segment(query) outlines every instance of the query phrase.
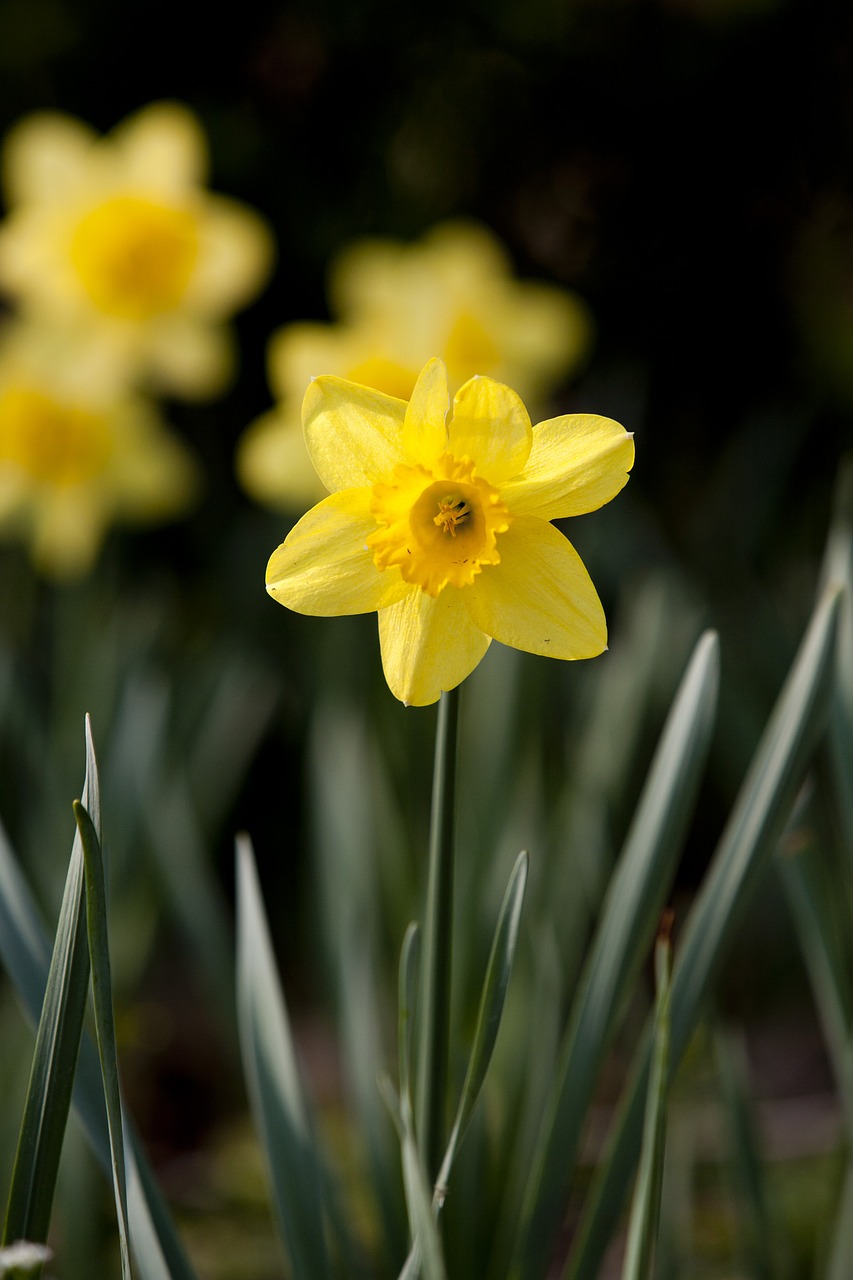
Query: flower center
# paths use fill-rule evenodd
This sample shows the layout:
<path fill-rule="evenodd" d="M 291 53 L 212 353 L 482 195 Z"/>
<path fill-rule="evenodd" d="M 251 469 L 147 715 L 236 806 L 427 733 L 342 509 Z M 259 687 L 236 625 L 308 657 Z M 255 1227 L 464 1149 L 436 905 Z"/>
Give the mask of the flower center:
<path fill-rule="evenodd" d="M 0 464 L 12 464 L 27 473 L 36 482 L 59 489 L 70 488 L 93 478 L 104 470 L 113 447 L 105 418 L 78 406 L 59 402 L 30 387 L 10 386 L 0 396 Z"/>
<path fill-rule="evenodd" d="M 472 513 L 470 507 L 464 498 L 451 495 L 440 501 L 438 514 L 434 516 L 434 523 L 446 533 L 455 538 L 457 534 L 457 527 L 464 524 L 470 517 Z"/>
<path fill-rule="evenodd" d="M 71 259 L 86 292 L 97 308 L 120 319 L 143 320 L 174 308 L 181 301 L 196 263 L 199 247 L 196 217 L 188 210 L 159 203 L 139 196 L 123 195 L 109 199 L 86 214 L 75 229 L 71 245 Z"/>
<path fill-rule="evenodd" d="M 389 482 L 381 482 L 372 488 L 371 511 L 380 528 L 366 540 L 378 568 L 398 567 L 404 579 L 435 597 L 448 584 L 461 587 L 471 584 L 484 565 L 499 563 L 497 536 L 508 528 L 510 518 L 497 490 L 475 472 L 474 466 L 467 458 L 459 460 L 444 454 L 431 469 L 403 463 L 396 468 Z"/>

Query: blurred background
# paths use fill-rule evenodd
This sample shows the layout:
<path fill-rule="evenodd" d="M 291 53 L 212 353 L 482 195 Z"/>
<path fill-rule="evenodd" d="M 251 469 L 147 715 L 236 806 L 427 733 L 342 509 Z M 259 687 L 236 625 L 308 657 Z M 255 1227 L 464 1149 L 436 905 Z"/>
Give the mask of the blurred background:
<path fill-rule="evenodd" d="M 699 879 L 812 608 L 839 464 L 849 446 L 853 397 L 853 16 L 848 5 L 819 0 L 437 0 L 427 9 L 360 0 L 205 7 L 136 0 L 0 0 L 0 133 L 35 111 L 63 111 L 103 133 L 151 102 L 177 99 L 195 112 L 209 145 L 209 189 L 245 203 L 266 218 L 276 245 L 268 275 L 232 321 L 240 359 L 222 394 L 195 400 L 160 394 L 163 417 L 199 465 L 198 499 L 184 514 L 149 529 L 111 529 L 89 570 L 60 583 L 37 571 L 21 538 L 0 543 L 0 817 L 50 921 L 56 915 L 72 834 L 70 803 L 83 782 L 83 713 L 91 711 L 101 763 L 107 846 L 112 857 L 119 1020 L 131 1103 L 169 1193 L 182 1198 L 186 1217 L 236 1203 L 241 1232 L 253 1213 L 265 1224 L 260 1171 L 240 1122 L 243 1104 L 228 1023 L 234 832 L 251 833 L 305 1062 L 319 1098 L 338 1098 L 340 1067 L 329 1015 L 335 967 L 321 941 L 329 916 L 317 884 L 317 782 L 341 749 L 377 764 L 386 845 L 378 904 L 380 969 L 391 976 L 405 921 L 418 910 L 435 714 L 399 707 L 383 685 L 373 617 L 324 621 L 284 613 L 263 592 L 265 562 L 299 513 L 256 502 L 237 479 L 234 457 L 245 429 L 275 404 L 266 344 L 283 325 L 339 321 L 329 275 L 337 258 L 365 236 L 413 244 L 447 219 L 474 219 L 502 242 L 513 275 L 571 292 L 589 316 L 588 338 L 541 398 L 541 415 L 589 411 L 616 418 L 636 434 L 637 466 L 619 500 L 567 529 L 601 594 L 611 626 L 611 653 L 584 668 L 491 652 L 471 681 L 471 751 L 481 750 L 508 688 L 527 764 L 521 801 L 501 829 L 501 882 L 513 844 L 554 846 L 554 824 L 583 824 L 589 865 L 565 963 L 576 966 L 667 706 L 701 626 L 719 629 L 723 667 L 719 733 L 674 893 L 688 898 Z M 735 964 L 722 1004 L 751 1030 L 763 1090 L 832 1097 L 804 976 L 778 892 L 770 885 L 752 924 L 747 963 Z M 22 1089 L 31 1045 L 11 995 L 3 989 L 3 1043 L 21 1042 L 0 1068 L 9 1088 Z M 3 1117 L 0 1180 L 12 1154 L 18 1112 Z M 470 803 L 495 807 L 495 793 L 473 778 Z M 259 1243 L 256 1276 L 277 1273 Z M 565 817 L 564 770 L 578 779 Z M 207 1274 L 228 1276 L 222 1248 Z"/>

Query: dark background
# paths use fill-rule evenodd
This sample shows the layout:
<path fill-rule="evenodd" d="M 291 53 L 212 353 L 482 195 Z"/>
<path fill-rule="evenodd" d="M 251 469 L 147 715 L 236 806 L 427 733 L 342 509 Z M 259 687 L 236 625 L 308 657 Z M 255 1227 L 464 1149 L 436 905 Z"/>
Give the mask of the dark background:
<path fill-rule="evenodd" d="M 297 777 L 322 642 L 311 619 L 284 618 L 262 592 L 263 564 L 288 527 L 283 517 L 258 509 L 236 486 L 232 452 L 243 429 L 270 404 L 264 349 L 270 332 L 291 320 L 328 317 L 324 275 L 333 254 L 363 233 L 415 238 L 441 218 L 463 214 L 481 219 L 506 242 L 520 276 L 544 278 L 577 291 L 590 306 L 597 333 L 588 365 L 559 393 L 555 407 L 615 416 L 636 434 L 637 460 L 628 491 L 589 530 L 579 521 L 578 543 L 610 615 L 624 585 L 660 569 L 676 578 L 722 636 L 726 699 L 744 730 L 724 766 L 736 782 L 783 678 L 812 603 L 838 466 L 850 439 L 853 374 L 853 21 L 848 5 L 812 0 L 537 0 L 398 6 L 384 2 L 246 3 L 221 9 L 185 4 L 0 0 L 0 129 L 32 111 L 51 107 L 79 116 L 103 132 L 151 100 L 174 96 L 195 109 L 210 139 L 212 189 L 241 198 L 266 214 L 278 239 L 278 264 L 268 289 L 236 321 L 243 356 L 239 380 L 220 402 L 167 405 L 170 419 L 203 459 L 206 497 L 188 520 L 147 534 L 113 534 L 103 560 L 118 596 L 165 591 L 174 632 L 167 640 L 188 664 L 213 636 L 244 650 L 282 677 L 284 716 L 223 830 L 221 859 L 228 866 L 234 826 L 265 827 L 260 802 L 274 776 Z M 3 551 L 4 598 L 29 596 L 31 617 L 55 605 L 24 582 L 21 550 Z M 379 687 L 373 630 L 358 625 L 356 650 L 338 674 L 344 684 L 367 652 Z M 15 607 L 4 611 L 7 632 L 26 634 Z"/>
<path fill-rule="evenodd" d="M 703 574 L 738 574 L 737 557 L 772 554 L 780 539 L 817 537 L 853 394 L 853 247 L 851 241 L 853 86 L 849 8 L 819 1 L 675 0 L 433 5 L 428 9 L 377 3 L 245 4 L 218 11 L 202 6 L 7 0 L 0 7 L 1 124 L 6 127 L 27 111 L 51 106 L 80 116 L 103 131 L 153 98 L 178 97 L 197 110 L 210 138 L 213 187 L 248 200 L 270 218 L 280 243 L 277 273 L 265 295 L 240 320 L 244 357 L 242 383 L 227 404 L 177 415 L 187 433 L 204 443 L 216 477 L 245 421 L 267 405 L 261 347 L 272 328 L 291 319 L 324 316 L 324 269 L 332 253 L 359 233 L 414 236 L 443 216 L 466 213 L 482 219 L 504 238 L 522 275 L 539 275 L 578 290 L 591 306 L 599 333 L 587 379 L 573 388 L 574 404 L 594 400 L 600 412 L 630 411 L 639 449 L 634 485 L 654 509 L 676 553 L 700 558 Z M 736 509 L 708 513 L 704 500 L 729 467 L 740 471 Z"/>

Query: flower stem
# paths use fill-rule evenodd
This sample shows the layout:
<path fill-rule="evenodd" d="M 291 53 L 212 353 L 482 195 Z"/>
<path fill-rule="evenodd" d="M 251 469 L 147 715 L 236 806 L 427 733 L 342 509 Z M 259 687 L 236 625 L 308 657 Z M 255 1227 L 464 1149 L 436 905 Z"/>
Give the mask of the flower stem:
<path fill-rule="evenodd" d="M 438 711 L 432 801 L 424 954 L 424 978 L 421 1001 L 418 1084 L 418 1134 L 428 1177 L 434 1179 L 441 1164 L 446 1137 L 445 1124 L 450 1008 L 457 753 L 459 687 L 442 694 Z"/>

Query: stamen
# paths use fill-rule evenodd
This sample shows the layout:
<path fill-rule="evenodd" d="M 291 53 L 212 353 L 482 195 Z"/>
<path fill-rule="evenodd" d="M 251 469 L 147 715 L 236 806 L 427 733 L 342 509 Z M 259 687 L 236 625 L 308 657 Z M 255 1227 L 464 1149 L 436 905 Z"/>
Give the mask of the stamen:
<path fill-rule="evenodd" d="M 457 525 L 466 521 L 471 512 L 471 508 L 464 499 L 449 496 L 439 501 L 439 514 L 434 517 L 434 524 L 442 529 L 445 534 L 449 532 L 452 537 L 456 538 Z"/>

